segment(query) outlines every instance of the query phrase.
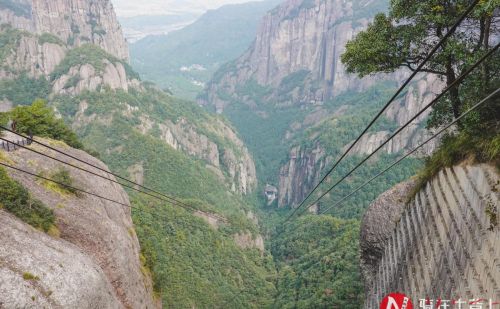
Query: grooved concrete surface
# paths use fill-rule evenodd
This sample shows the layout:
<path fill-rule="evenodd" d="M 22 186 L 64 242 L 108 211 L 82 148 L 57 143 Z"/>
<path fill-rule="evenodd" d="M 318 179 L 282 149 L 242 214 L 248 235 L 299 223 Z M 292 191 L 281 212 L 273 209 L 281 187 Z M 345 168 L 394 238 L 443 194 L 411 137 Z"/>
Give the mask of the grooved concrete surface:
<path fill-rule="evenodd" d="M 362 268 L 365 279 L 366 297 L 364 308 L 371 309 L 379 308 L 382 298 L 392 292 L 403 292 L 413 300 L 414 306 L 418 306 L 418 299 L 454 299 L 491 298 L 495 301 L 500 301 L 500 226 L 491 226 L 500 219 L 500 178 L 495 168 L 487 165 L 476 165 L 472 166 L 457 166 L 443 170 L 419 192 L 410 203 L 401 203 L 401 215 L 389 233 L 375 241 L 364 236 L 378 230 L 384 223 L 371 220 L 365 217 L 362 229 Z M 380 254 L 369 254 L 370 245 L 375 250 L 382 245 L 384 249 Z M 398 192 L 387 192 L 396 196 Z"/>

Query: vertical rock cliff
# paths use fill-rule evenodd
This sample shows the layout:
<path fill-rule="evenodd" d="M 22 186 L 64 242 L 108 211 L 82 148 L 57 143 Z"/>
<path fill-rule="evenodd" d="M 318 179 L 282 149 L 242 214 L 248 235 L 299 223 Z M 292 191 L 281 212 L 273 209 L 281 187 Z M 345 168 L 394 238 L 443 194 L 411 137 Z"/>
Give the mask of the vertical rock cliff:
<path fill-rule="evenodd" d="M 383 194 L 370 207 L 364 216 L 361 233 L 361 266 L 366 288 L 366 297 L 365 308 L 378 308 L 381 299 L 390 292 L 402 291 L 416 301 L 427 298 L 434 299 L 454 299 L 491 298 L 496 300 L 500 298 L 500 270 L 498 263 L 500 252 L 500 229 L 498 220 L 500 213 L 500 177 L 495 167 L 483 165 L 459 165 L 442 171 L 416 193 L 410 202 L 406 202 L 414 186 L 411 182 L 399 185 Z"/>
<path fill-rule="evenodd" d="M 357 33 L 365 28 L 375 13 L 386 10 L 387 1 L 376 1 L 356 0 L 352 1 L 330 0 L 289 0 L 268 13 L 262 20 L 255 42 L 248 51 L 233 63 L 219 72 L 208 87 L 208 102 L 216 106 L 217 111 L 222 112 L 225 105 L 230 103 L 221 93 L 237 93 L 237 89 L 248 82 L 254 81 L 263 86 L 268 86 L 279 90 L 268 94 L 269 98 L 289 101 L 293 104 L 307 104 L 324 101 L 347 90 L 361 90 L 375 84 L 377 80 L 387 78 L 382 76 L 361 80 L 351 75 L 346 74 L 340 58 L 347 42 Z M 286 82 L 294 79 L 299 83 L 290 87 Z M 399 73 L 389 77 L 395 79 L 403 73 Z"/>
<path fill-rule="evenodd" d="M 254 43 L 240 58 L 222 67 L 207 86 L 206 93 L 198 99 L 200 104 L 212 106 L 219 114 L 229 110 L 228 115 L 239 109 L 248 109 L 259 117 L 262 122 L 284 122 L 279 117 L 279 112 L 297 108 L 296 114 L 301 114 L 287 124 L 289 127 L 279 143 L 291 145 L 287 160 L 276 171 L 279 176 L 277 185 L 279 206 L 296 206 L 325 171 L 324 169 L 333 158 L 326 156 L 332 152 L 328 147 L 329 142 L 322 130 L 315 129 L 327 122 L 334 124 L 344 113 L 359 118 L 365 115 L 353 111 L 363 92 L 388 85 L 397 86 L 408 76 L 408 71 L 400 70 L 393 73 L 372 75 L 361 79 L 346 72 L 340 58 L 345 49 L 345 44 L 369 24 L 377 12 L 387 11 L 388 1 L 346 0 L 288 0 L 268 13 L 263 19 Z M 443 84 L 435 75 L 419 75 L 385 113 L 383 118 L 391 125 L 370 132 L 355 146 L 349 155 L 364 155 L 370 153 L 390 136 L 395 127 L 402 125 L 439 93 Z M 383 149 L 384 154 L 393 155 L 417 145 L 429 134 L 424 129 L 427 112 L 402 132 Z M 389 95 L 383 92 L 364 99 L 366 105 L 387 99 Z M 418 154 L 429 154 L 435 149 L 435 144 L 430 144 Z M 335 151 L 345 149 L 353 139 L 337 144 Z M 303 138 L 302 132 L 314 129 L 316 133 Z M 276 111 L 274 118 L 266 118 L 270 111 Z M 335 104 L 336 100 L 345 100 L 345 104 Z M 357 99 L 346 100 L 350 96 Z M 357 106 L 359 110 L 365 107 Z"/>
<path fill-rule="evenodd" d="M 0 6 L 0 24 L 9 24 L 16 28 L 39 34 L 48 33 L 55 35 L 65 43 L 71 46 L 80 46 L 87 43 L 95 44 L 114 56 L 122 60 L 128 60 L 129 55 L 127 44 L 123 37 L 121 27 L 118 22 L 110 0 L 12 0 L 4 0 Z"/>
<path fill-rule="evenodd" d="M 54 186 L 18 172 L 6 169 L 10 176 L 28 189 L 33 198 L 38 199 L 55 212 L 57 226 L 61 235 L 48 235 L 31 227 L 15 217 L 0 209 L 0 241 L 0 308 L 155 308 L 151 278 L 140 261 L 140 248 L 131 218 L 131 209 L 99 198 L 86 195 L 75 195 L 59 190 Z M 128 195 L 119 185 L 74 169 L 68 169 L 69 176 L 77 187 L 125 204 L 129 204 Z M 50 175 L 65 167 L 57 162 L 44 160 L 41 156 L 26 150 L 18 150 L 7 154 L 3 153 L 2 160 L 37 175 Z M 49 140 L 42 140 L 56 148 L 82 160 L 106 169 L 105 164 L 85 153 Z M 62 155 L 52 151 L 51 155 L 61 160 L 67 159 Z M 110 175 L 103 172 L 95 171 L 106 178 L 115 179 Z M 37 151 L 46 152 L 42 146 L 33 146 Z"/>

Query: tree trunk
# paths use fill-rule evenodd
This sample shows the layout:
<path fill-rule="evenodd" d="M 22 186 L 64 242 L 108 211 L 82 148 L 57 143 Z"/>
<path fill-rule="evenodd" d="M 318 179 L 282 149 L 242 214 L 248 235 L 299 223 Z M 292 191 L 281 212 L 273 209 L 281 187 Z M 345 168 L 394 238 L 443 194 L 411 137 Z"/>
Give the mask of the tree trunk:
<path fill-rule="evenodd" d="M 492 17 L 486 17 L 485 20 L 484 35 L 482 38 L 483 42 L 481 42 L 485 51 L 488 51 L 489 47 L 490 32 L 492 19 L 490 18 Z M 485 89 L 488 89 L 490 84 L 489 77 L 490 73 L 489 71 L 489 67 L 487 62 L 483 62 L 485 63 L 482 66 L 482 70 L 483 78 Z"/>
<path fill-rule="evenodd" d="M 453 115 L 456 120 L 461 114 L 460 110 L 461 106 L 461 101 L 459 95 L 459 86 L 458 84 L 451 88 L 449 92 Z M 452 61 L 451 56 L 447 59 L 446 68 L 447 86 L 448 86 L 452 85 L 456 80 L 455 72 L 454 71 L 452 65 Z M 461 128 L 461 125 L 459 121 L 458 123 L 458 127 Z"/>

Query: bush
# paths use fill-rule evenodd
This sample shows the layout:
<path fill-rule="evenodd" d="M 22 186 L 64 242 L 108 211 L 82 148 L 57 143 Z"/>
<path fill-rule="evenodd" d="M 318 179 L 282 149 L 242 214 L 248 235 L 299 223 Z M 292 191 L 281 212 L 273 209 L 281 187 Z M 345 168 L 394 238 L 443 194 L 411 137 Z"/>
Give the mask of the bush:
<path fill-rule="evenodd" d="M 56 36 L 49 33 L 44 33 L 39 36 L 39 44 L 42 45 L 46 43 L 56 44 L 59 45 L 63 46 L 65 45 L 63 41 L 59 38 Z"/>
<path fill-rule="evenodd" d="M 28 224 L 36 228 L 47 232 L 54 228 L 55 220 L 55 216 L 52 210 L 48 208 L 40 201 L 32 198 L 28 191 L 19 183 L 11 179 L 3 168 L 0 168 L 0 208 L 3 208 Z"/>
<path fill-rule="evenodd" d="M 72 147 L 80 149 L 84 147 L 74 132 L 69 129 L 62 120 L 56 118 L 53 111 L 46 104 L 44 100 L 35 100 L 31 106 L 18 106 L 8 113 L 11 119 L 15 120 L 17 123 L 17 132 L 28 135 L 31 134 L 63 141 Z"/>
<path fill-rule="evenodd" d="M 38 79 L 29 77 L 25 72 L 15 79 L 4 79 L 0 81 L 0 99 L 7 99 L 15 105 L 30 105 L 34 100 L 47 98 L 50 92 L 50 84 L 44 76 Z"/>
<path fill-rule="evenodd" d="M 28 272 L 24 272 L 23 275 L 23 279 L 26 280 L 39 280 L 39 277 Z"/>
<path fill-rule="evenodd" d="M 65 193 L 70 194 L 77 196 L 79 196 L 79 191 L 75 189 L 72 188 L 73 184 L 73 180 L 70 175 L 68 170 L 64 169 L 65 168 L 60 168 L 59 170 L 52 174 L 49 178 L 53 180 L 59 184 L 53 183 L 58 189 L 61 193 Z"/>
<path fill-rule="evenodd" d="M 415 194 L 426 183 L 432 179 L 438 172 L 444 168 L 456 165 L 463 161 L 467 160 L 472 162 L 483 163 L 493 163 L 500 171 L 500 133 L 481 134 L 464 131 L 457 134 L 450 134 L 443 137 L 441 146 L 427 159 L 424 167 L 419 174 L 418 184 L 414 192 Z M 413 193 L 410 197 L 414 197 Z"/>

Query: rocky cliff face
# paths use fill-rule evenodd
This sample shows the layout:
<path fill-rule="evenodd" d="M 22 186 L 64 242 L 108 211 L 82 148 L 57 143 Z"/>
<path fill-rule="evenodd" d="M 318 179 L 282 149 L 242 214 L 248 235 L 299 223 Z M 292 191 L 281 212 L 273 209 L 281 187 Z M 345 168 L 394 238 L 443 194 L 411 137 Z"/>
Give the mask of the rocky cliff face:
<path fill-rule="evenodd" d="M 100 92 L 104 87 L 116 91 L 133 91 L 147 92 L 135 73 L 126 62 L 128 51 L 110 1 L 34 1 L 8 0 L 9 5 L 1 6 L 0 23 L 10 24 L 1 28 L 0 35 L 9 39 L 3 55 L 0 77 L 14 79 L 24 72 L 32 78 L 46 78 L 50 83 L 51 95 L 62 95 L 74 97 L 87 91 Z M 130 106 L 119 112 L 133 119 L 133 114 L 140 114 L 140 124 L 136 127 L 144 134 L 150 134 L 153 128 L 160 130 L 161 139 L 174 148 L 207 162 L 207 167 L 216 173 L 234 192 L 248 193 L 256 187 L 255 167 L 252 159 L 241 141 L 230 127 L 221 121 L 206 125 L 214 136 L 222 140 L 226 140 L 235 147 L 222 149 L 214 141 L 212 137 L 199 133 L 200 128 L 182 119 L 155 121 L 151 120 L 148 112 L 135 110 Z M 103 121 L 109 124 L 113 119 L 112 112 L 108 115 L 85 115 L 89 103 L 83 100 L 79 104 L 79 109 L 74 118 L 73 128 L 79 130 L 94 121 Z M 1 105 L 7 107 L 17 104 L 6 99 Z M 242 149 L 241 153 L 232 149 Z"/>
<path fill-rule="evenodd" d="M 394 101 L 386 111 L 384 115 L 387 119 L 394 122 L 398 127 L 402 126 L 434 99 L 443 89 L 443 82 L 434 75 L 427 75 L 419 78 L 408 87 L 406 95 L 401 98 Z M 423 129 L 425 122 L 431 111 L 430 109 L 425 112 L 407 127 L 385 146 L 383 150 L 388 153 L 397 153 L 406 149 L 412 149 L 421 143 L 430 136 L 429 132 Z M 356 154 L 370 154 L 388 138 L 392 133 L 388 131 L 380 131 L 373 133 L 367 133 L 357 144 L 351 151 Z M 429 155 L 434 151 L 439 141 L 435 140 L 425 145 L 419 152 L 418 155 Z"/>
<path fill-rule="evenodd" d="M 0 210 L 1 233 L 0 260 L 0 308 L 40 308 L 44 307 L 57 308 L 152 308 L 156 306 L 153 297 L 151 280 L 140 261 L 140 248 L 133 226 L 130 214 L 130 209 L 104 200 L 86 195 L 78 196 L 62 193 L 43 183 L 18 172 L 6 169 L 12 178 L 16 180 L 29 190 L 33 197 L 41 201 L 55 212 L 60 237 L 50 236 L 31 227 L 4 211 Z M 128 196 L 119 185 L 74 169 L 68 169 L 75 186 L 129 205 Z M 26 149 L 8 153 L 4 158 L 19 168 L 37 174 L 49 174 L 66 167 L 54 161 L 48 161 Z M 61 150 L 90 163 L 106 168 L 103 163 L 85 153 L 48 140 L 42 140 Z M 39 279 L 30 280 L 22 276 L 28 272 Z M 67 159 L 52 150 L 50 154 L 62 160 Z M 113 178 L 110 174 L 95 171 L 106 177 Z M 38 151 L 46 152 L 45 148 L 33 146 Z"/>
<path fill-rule="evenodd" d="M 285 142 L 295 141 L 295 137 L 308 129 L 345 113 L 351 106 L 345 105 L 333 109 L 327 106 L 341 94 L 362 92 L 385 81 L 398 84 L 408 76 L 408 72 L 401 70 L 391 74 L 379 74 L 361 79 L 346 73 L 340 58 L 347 42 L 366 27 L 376 13 L 387 10 L 388 1 L 346 0 L 288 0 L 267 14 L 263 19 L 254 43 L 244 55 L 222 68 L 208 85 L 205 96 L 200 98 L 199 104 L 213 106 L 217 112 L 222 113 L 228 105 L 244 103 L 258 115 L 266 115 L 265 110 L 271 108 L 280 110 L 298 106 L 309 113 L 303 118 L 289 124 L 289 129 L 284 137 Z M 321 175 L 331 158 L 325 157 L 327 147 L 320 141 L 321 131 L 315 136 L 291 149 L 286 163 L 280 167 L 278 198 L 279 206 L 294 205 L 303 198 L 307 191 Z M 443 82 L 434 76 L 421 75 L 407 88 L 407 92 L 394 102 L 384 115 L 387 120 L 398 126 L 402 125 L 422 107 L 431 101 L 442 88 Z M 428 134 L 424 128 L 427 112 L 401 133 L 383 149 L 386 154 L 394 154 L 418 145 Z M 364 155 L 370 153 L 391 135 L 390 130 L 379 130 L 365 135 L 352 151 L 350 155 Z M 429 154 L 435 149 L 435 144 L 428 144 L 419 155 Z M 339 147 L 348 147 L 349 141 Z"/>
<path fill-rule="evenodd" d="M 325 168 L 331 160 L 331 157 L 327 157 L 324 149 L 318 143 L 316 146 L 309 150 L 298 146 L 293 148 L 290 152 L 289 160 L 285 165 L 281 167 L 279 180 L 278 197 L 278 207 L 284 207 L 288 205 L 293 206 L 298 205 L 306 196 L 312 188 L 320 179 L 320 174 Z"/>
<path fill-rule="evenodd" d="M 246 147 L 233 130 L 226 123 L 216 119 L 210 127 L 210 131 L 227 140 L 232 146 L 224 149 L 205 134 L 199 132 L 199 129 L 185 119 L 180 119 L 177 123 L 167 120 L 159 123 L 150 117 L 144 115 L 140 117 L 141 124 L 137 128 L 144 134 L 149 134 L 155 127 L 159 128 L 160 134 L 160 138 L 166 143 L 175 149 L 180 150 L 190 155 L 204 160 L 207 164 L 207 168 L 214 172 L 222 181 L 227 183 L 231 191 L 246 194 L 252 192 L 255 188 L 257 184 L 255 165 Z"/>
<path fill-rule="evenodd" d="M 366 27 L 376 12 L 386 10 L 386 1 L 356 0 L 352 1 L 330 0 L 289 0 L 270 12 L 263 18 L 255 42 L 247 52 L 228 67 L 222 70 L 208 87 L 208 102 L 215 105 L 218 112 L 222 112 L 225 105 L 231 103 L 221 93 L 237 93 L 237 89 L 252 80 L 263 86 L 268 86 L 278 90 L 268 94 L 269 101 L 289 101 L 289 104 L 316 104 L 348 90 L 363 90 L 382 79 L 398 79 L 404 72 L 397 73 L 390 76 L 381 76 L 360 80 L 354 76 L 346 74 L 340 58 L 347 42 L 357 33 Z M 291 80 L 297 83 L 290 86 Z"/>
<path fill-rule="evenodd" d="M 363 220 L 361 235 L 361 266 L 366 288 L 365 308 L 378 308 L 381 299 L 390 292 L 402 291 L 416 301 L 423 298 L 438 299 L 470 299 L 479 297 L 496 299 L 500 298 L 500 270 L 497 265 L 500 245 L 499 210 L 500 200 L 499 189 L 500 179 L 497 169 L 488 165 L 461 165 L 443 170 L 420 190 L 410 202 L 406 202 L 414 186 L 412 182 L 401 184 L 383 194 L 370 206 Z"/>
<path fill-rule="evenodd" d="M 129 55 L 127 44 L 123 37 L 121 27 L 117 20 L 111 1 L 106 0 L 7 0 L 0 4 L 0 24 L 9 24 L 16 28 L 39 34 L 50 33 L 56 36 L 65 43 L 74 47 L 89 43 L 97 45 L 109 53 L 122 60 L 128 60 Z"/>

